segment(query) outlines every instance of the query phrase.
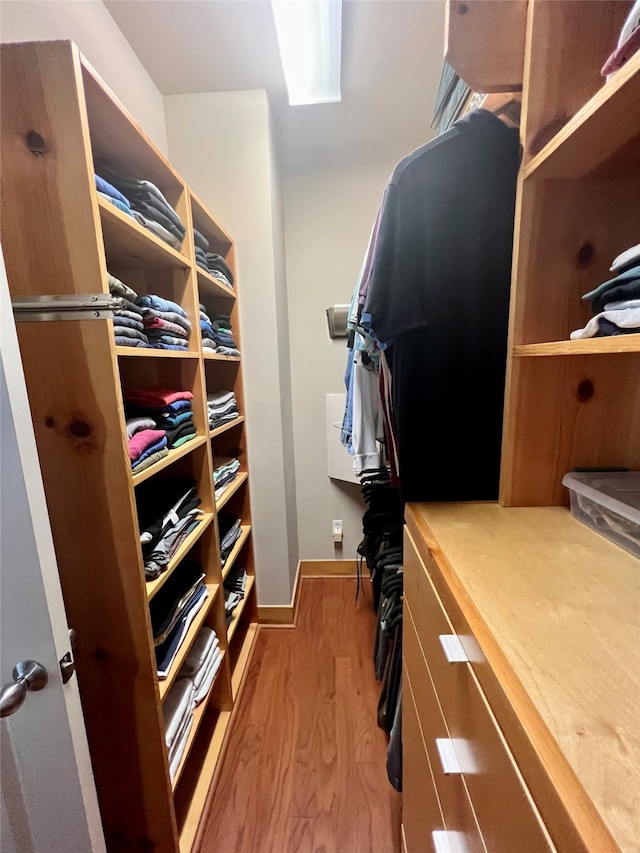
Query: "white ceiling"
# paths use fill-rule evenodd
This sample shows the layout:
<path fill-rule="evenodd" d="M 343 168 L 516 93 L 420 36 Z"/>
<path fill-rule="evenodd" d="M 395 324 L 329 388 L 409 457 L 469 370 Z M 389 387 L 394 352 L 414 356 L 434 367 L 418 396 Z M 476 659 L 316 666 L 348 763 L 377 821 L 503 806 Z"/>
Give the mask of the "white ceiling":
<path fill-rule="evenodd" d="M 346 159 L 371 156 L 393 148 L 402 153 L 430 137 L 429 124 L 442 64 L 444 35 L 444 0 L 343 0 L 342 103 L 292 107 L 288 105 L 269 0 L 106 0 L 107 8 L 163 94 L 254 89 L 268 90 L 282 152 L 288 163 L 331 156 Z"/>

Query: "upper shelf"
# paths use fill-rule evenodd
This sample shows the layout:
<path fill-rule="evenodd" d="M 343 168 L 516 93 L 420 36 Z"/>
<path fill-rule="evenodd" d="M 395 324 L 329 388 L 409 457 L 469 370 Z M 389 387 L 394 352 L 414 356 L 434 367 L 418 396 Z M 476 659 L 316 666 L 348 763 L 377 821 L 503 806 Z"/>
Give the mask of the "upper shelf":
<path fill-rule="evenodd" d="M 108 264 L 115 267 L 124 265 L 128 267 L 155 266 L 188 268 L 192 264 L 187 258 L 138 223 L 130 216 L 122 212 L 105 199 L 98 195 L 98 203 Z"/>
<path fill-rule="evenodd" d="M 475 93 L 521 91 L 523 82 L 524 54 L 527 9 L 527 0 L 448 0 L 447 7 L 445 59 Z"/>
<path fill-rule="evenodd" d="M 518 357 L 581 355 L 597 355 L 609 353 L 619 353 L 640 352 L 640 334 L 629 334 L 604 337 L 539 343 L 535 344 L 516 345 L 513 350 L 513 356 Z"/>
<path fill-rule="evenodd" d="M 614 157 L 617 152 L 631 146 L 635 149 L 636 159 L 640 150 L 640 53 L 637 53 L 623 68 L 592 97 L 529 163 L 524 172 L 524 178 L 543 179 L 571 179 L 583 177 Z M 628 169 L 628 158 L 624 159 Z M 632 157 L 635 150 L 630 150 Z"/>
<path fill-rule="evenodd" d="M 222 298 L 230 300 L 235 300 L 236 296 L 235 292 L 200 267 L 196 265 L 198 284 L 201 299 L 209 297 Z"/>

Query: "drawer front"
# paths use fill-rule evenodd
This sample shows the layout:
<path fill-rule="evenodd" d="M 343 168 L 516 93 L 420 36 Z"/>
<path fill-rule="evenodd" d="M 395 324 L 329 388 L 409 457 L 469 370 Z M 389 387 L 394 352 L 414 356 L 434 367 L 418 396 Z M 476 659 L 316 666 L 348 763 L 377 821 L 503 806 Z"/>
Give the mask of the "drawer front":
<path fill-rule="evenodd" d="M 438 743 L 443 744 L 449 740 L 449 734 L 445 725 L 414 627 L 410 612 L 405 603 L 403 642 L 404 676 L 408 694 L 413 696 L 426 750 L 442 811 L 446 831 L 459 834 L 461 850 L 471 853 L 486 853 L 476 818 L 461 774 L 445 772 Z M 403 801 L 408 795 L 409 780 L 403 781 Z M 437 850 L 432 841 L 430 846 L 423 846 L 422 851 Z"/>
<path fill-rule="evenodd" d="M 416 619 L 422 649 L 447 728 L 462 761 L 462 772 L 487 850 L 498 853 L 522 850 L 532 853 L 550 851 L 554 848 L 470 664 L 464 661 L 464 648 L 455 645 L 456 636 L 419 556 L 413 550 L 408 561 L 405 553 L 405 574 L 408 562 L 411 581 L 406 595 L 411 614 L 417 609 L 419 615 Z M 440 636 L 449 638 L 449 652 L 443 646 Z M 464 646 L 467 650 L 472 644 L 467 636 Z"/>
<path fill-rule="evenodd" d="M 403 691 L 402 726 L 403 761 L 403 802 L 402 806 L 403 824 L 403 840 L 406 853 L 425 853 L 430 850 L 432 833 L 444 829 L 444 823 L 429 761 L 423 739 L 413 695 L 408 681 L 405 676 Z"/>

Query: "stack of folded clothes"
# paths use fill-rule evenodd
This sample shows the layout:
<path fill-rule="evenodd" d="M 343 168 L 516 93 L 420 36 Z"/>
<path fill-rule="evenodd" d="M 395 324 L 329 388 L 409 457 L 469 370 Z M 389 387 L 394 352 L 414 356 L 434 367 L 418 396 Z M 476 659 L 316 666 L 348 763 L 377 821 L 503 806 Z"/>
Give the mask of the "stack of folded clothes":
<path fill-rule="evenodd" d="M 110 294 L 120 298 L 122 307 L 114 310 L 114 331 L 117 346 L 138 347 L 148 347 L 149 343 L 148 339 L 144 332 L 143 314 L 140 308 L 135 302 L 138 298 L 138 294 L 132 289 L 108 272 L 108 282 Z"/>
<path fill-rule="evenodd" d="M 125 177 L 115 172 L 104 163 L 100 162 L 97 166 L 99 174 L 96 178 L 96 185 L 99 192 L 103 193 L 125 213 L 129 213 L 138 222 L 174 248 L 180 250 L 186 229 L 175 211 L 158 188 L 149 181 Z M 109 188 L 117 190 L 120 196 L 114 196 L 107 192 Z M 102 187 L 97 184 L 100 178 Z"/>
<path fill-rule="evenodd" d="M 95 185 L 99 196 L 105 199 L 123 212 L 133 217 L 133 214 L 129 200 L 114 186 L 96 174 L 94 174 Z"/>
<path fill-rule="evenodd" d="M 167 434 L 163 429 L 156 428 L 156 420 L 150 417 L 139 416 L 128 418 L 126 424 L 128 450 L 133 472 L 138 473 L 168 455 Z"/>
<path fill-rule="evenodd" d="M 244 599 L 247 579 L 247 573 L 245 569 L 238 567 L 234 567 L 224 581 L 225 605 L 227 624 L 230 622 L 233 612 L 240 602 Z"/>
<path fill-rule="evenodd" d="M 211 322 L 211 320 L 204 305 L 200 302 L 199 309 L 200 323 L 202 338 L 202 345 L 205 349 L 209 349 L 213 351 L 217 351 L 217 345 L 214 339 L 214 331 Z"/>
<path fill-rule="evenodd" d="M 180 646 L 193 620 L 203 605 L 208 594 L 203 582 L 204 575 L 199 564 L 190 560 L 184 560 L 175 571 L 170 574 L 164 584 L 150 601 L 149 608 L 158 674 L 160 679 L 166 678 Z"/>
<path fill-rule="evenodd" d="M 195 482 L 182 480 L 163 480 L 143 483 L 136 491 L 136 499 L 140 529 L 140 538 L 146 580 L 153 580 L 164 572 L 173 556 L 186 538 L 199 525 L 203 512 L 198 508 L 202 501 L 197 493 Z"/>
<path fill-rule="evenodd" d="M 201 327 L 204 339 L 206 330 L 208 339 L 212 340 L 215 345 L 216 351 L 220 354 L 230 356 L 240 356 L 240 353 L 236 347 L 236 343 L 233 337 L 229 315 L 223 314 L 214 315 L 210 319 L 207 315 L 208 325 L 201 315 Z"/>
<path fill-rule="evenodd" d="M 147 295 L 137 298 L 136 303 L 142 313 L 145 333 L 152 348 L 179 351 L 187 350 L 191 328 L 191 324 L 186 313 L 183 308 L 174 302 L 155 295 Z"/>
<path fill-rule="evenodd" d="M 240 463 L 238 459 L 223 457 L 216 457 L 214 472 L 214 477 L 215 499 L 218 500 L 232 481 L 236 479 L 240 467 Z"/>
<path fill-rule="evenodd" d="M 239 417 L 236 398 L 234 392 L 230 391 L 219 391 L 211 393 L 207 397 L 209 423 L 210 429 L 215 429 Z"/>
<path fill-rule="evenodd" d="M 201 628 L 187 657 L 179 673 L 178 678 L 190 681 L 194 689 L 194 702 L 196 706 L 202 702 L 208 694 L 222 661 L 222 651 L 219 645 L 219 641 L 213 629 L 206 627 Z"/>
<path fill-rule="evenodd" d="M 160 443 L 160 447 L 153 446 L 152 454 L 164 448 L 172 449 L 177 448 L 196 437 L 196 430 L 193 419 L 192 403 L 193 395 L 190 391 L 179 391 L 157 387 L 130 389 L 125 392 L 125 405 L 127 416 L 127 435 L 131 429 L 136 431 L 132 433 L 133 439 L 140 432 L 150 431 L 163 434 L 164 444 L 159 436 L 153 436 Z M 132 463 L 134 470 L 138 470 L 140 459 L 137 455 Z M 136 450 L 146 439 L 138 438 L 136 442 Z M 130 458 L 132 457 L 130 443 Z"/>
<path fill-rule="evenodd" d="M 182 759 L 193 724 L 194 694 L 194 685 L 189 679 L 179 679 L 172 687 L 164 701 L 162 710 L 165 733 L 165 741 L 168 753 L 170 776 L 172 783 Z"/>
<path fill-rule="evenodd" d="M 218 524 L 220 543 L 220 549 L 221 567 L 224 567 L 235 544 L 242 534 L 241 525 L 241 519 L 229 513 L 221 512 L 218 515 Z"/>
<path fill-rule="evenodd" d="M 215 253 L 209 252 L 209 244 L 206 238 L 194 228 L 195 257 L 196 264 L 227 287 L 233 290 L 234 278 L 233 273 L 223 257 Z"/>
<path fill-rule="evenodd" d="M 615 276 L 583 296 L 582 300 L 590 300 L 594 315 L 584 328 L 571 332 L 571 339 L 577 339 L 640 333 L 640 244 L 625 251 L 614 260 L 611 269 Z"/>

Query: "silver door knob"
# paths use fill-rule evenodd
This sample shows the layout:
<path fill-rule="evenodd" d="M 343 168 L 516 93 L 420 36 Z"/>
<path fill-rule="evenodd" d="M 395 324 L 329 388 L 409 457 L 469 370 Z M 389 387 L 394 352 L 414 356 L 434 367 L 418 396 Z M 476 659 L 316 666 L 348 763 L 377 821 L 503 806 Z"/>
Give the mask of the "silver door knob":
<path fill-rule="evenodd" d="M 3 686 L 0 692 L 0 717 L 7 717 L 13 714 L 22 706 L 28 691 L 38 691 L 44 688 L 48 681 L 48 675 L 46 669 L 38 662 L 31 660 L 24 660 L 16 664 L 12 672 L 14 683 Z"/>

